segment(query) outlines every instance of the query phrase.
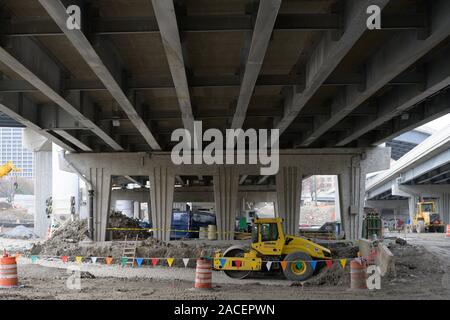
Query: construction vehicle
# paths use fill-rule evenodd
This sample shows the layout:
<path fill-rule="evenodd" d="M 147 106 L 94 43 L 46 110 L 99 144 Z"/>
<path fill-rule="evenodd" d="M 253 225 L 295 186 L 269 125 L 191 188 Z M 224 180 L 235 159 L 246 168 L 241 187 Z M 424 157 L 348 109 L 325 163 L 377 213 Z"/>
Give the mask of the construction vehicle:
<path fill-rule="evenodd" d="M 214 261 L 214 269 L 224 271 L 229 277 L 234 278 L 242 279 L 246 277 L 253 271 L 264 272 L 268 269 L 266 264 L 270 261 L 285 261 L 286 263 L 284 270 L 278 262 L 271 264 L 270 270 L 279 272 L 282 268 L 284 274 L 289 280 L 296 281 L 303 281 L 311 277 L 314 273 L 314 269 L 311 263 L 314 259 L 323 262 L 332 258 L 330 250 L 311 241 L 305 238 L 292 236 L 284 234 L 282 222 L 284 220 L 280 218 L 257 218 L 253 221 L 252 234 L 252 241 L 250 251 L 240 246 L 233 246 L 224 251 L 222 255 L 220 250 L 215 252 Z"/>
<path fill-rule="evenodd" d="M 15 166 L 14 165 L 12 161 L 9 161 L 5 164 L 0 166 L 0 178 L 2 178 L 8 175 L 11 171 L 16 172 L 18 172 L 23 171 Z M 16 175 L 12 181 L 11 179 L 11 185 L 8 191 L 7 200 L 8 203 L 13 203 L 14 201 L 15 193 L 19 186 L 17 182 L 17 177 Z"/>
<path fill-rule="evenodd" d="M 9 174 L 12 171 L 16 172 L 20 172 L 22 170 L 19 168 L 15 167 L 12 161 L 8 161 L 7 163 L 1 166 L 0 167 L 0 178 L 5 176 Z"/>
<path fill-rule="evenodd" d="M 442 221 L 438 212 L 436 212 L 435 203 L 433 202 L 426 202 L 422 201 L 417 203 L 416 213 L 413 219 L 413 231 L 416 231 L 417 233 L 428 232 L 444 232 L 445 227 Z"/>

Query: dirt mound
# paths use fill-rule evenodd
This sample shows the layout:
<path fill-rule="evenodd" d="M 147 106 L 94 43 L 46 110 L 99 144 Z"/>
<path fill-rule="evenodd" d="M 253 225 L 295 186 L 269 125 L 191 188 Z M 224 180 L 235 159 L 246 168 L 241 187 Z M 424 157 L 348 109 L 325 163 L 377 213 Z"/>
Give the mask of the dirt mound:
<path fill-rule="evenodd" d="M 348 286 L 350 282 L 350 276 L 348 268 L 343 269 L 339 262 L 335 261 L 331 267 L 331 268 L 324 267 L 319 271 L 317 275 L 312 278 L 304 283 L 304 286 Z"/>
<path fill-rule="evenodd" d="M 359 250 L 358 246 L 356 246 L 348 244 L 345 244 L 337 246 L 331 248 L 332 257 L 335 258 L 356 258 Z"/>
<path fill-rule="evenodd" d="M 1 201 L 0 204 L 0 208 L 1 210 L 8 209 L 12 208 L 12 204 L 11 204 L 7 202 Z"/>
<path fill-rule="evenodd" d="M 86 220 L 76 220 L 67 224 L 62 228 L 55 231 L 50 239 L 40 244 L 35 244 L 31 250 L 31 254 L 50 255 L 61 255 L 70 253 L 74 250 L 79 246 L 78 242 L 88 239 L 87 234 L 88 229 Z"/>
<path fill-rule="evenodd" d="M 138 219 L 130 218 L 124 215 L 119 211 L 114 211 L 110 214 L 108 224 L 108 228 L 127 228 L 140 229 L 140 223 Z M 149 237 L 150 233 L 146 230 L 139 231 L 131 230 L 130 231 L 124 230 L 112 230 L 112 240 L 124 240 L 126 236 L 128 240 L 129 239 L 135 239 L 136 236 L 138 236 L 138 239 L 145 239 Z"/>
<path fill-rule="evenodd" d="M 38 237 L 32 230 L 24 226 L 20 225 L 8 231 L 1 235 L 0 236 L 5 238 L 18 239 L 37 239 Z"/>
<path fill-rule="evenodd" d="M 397 279 L 408 278 L 428 278 L 430 275 L 441 274 L 443 271 L 440 265 L 436 260 L 436 257 L 429 252 L 424 248 L 420 246 L 408 245 L 401 245 L 394 243 L 389 246 L 389 247 L 395 258 L 395 276 Z M 436 263 L 430 263 L 430 261 L 436 261 Z"/>

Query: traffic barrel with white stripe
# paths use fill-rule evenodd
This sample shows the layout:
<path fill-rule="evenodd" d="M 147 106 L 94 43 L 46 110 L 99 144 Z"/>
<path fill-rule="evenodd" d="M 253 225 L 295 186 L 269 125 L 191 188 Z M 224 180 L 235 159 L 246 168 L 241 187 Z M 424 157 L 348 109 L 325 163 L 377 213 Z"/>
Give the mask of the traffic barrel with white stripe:
<path fill-rule="evenodd" d="M 18 286 L 18 279 L 17 270 L 16 257 L 12 257 L 5 255 L 2 257 L 0 257 L 0 288 L 13 288 Z"/>
<path fill-rule="evenodd" d="M 212 276 L 211 263 L 209 260 L 203 259 L 197 259 L 196 267 L 195 284 L 195 288 L 202 289 L 212 289 Z"/>
<path fill-rule="evenodd" d="M 448 226 L 447 224 L 446 232 L 445 238 L 446 236 L 446 238 L 450 238 L 450 224 Z"/>

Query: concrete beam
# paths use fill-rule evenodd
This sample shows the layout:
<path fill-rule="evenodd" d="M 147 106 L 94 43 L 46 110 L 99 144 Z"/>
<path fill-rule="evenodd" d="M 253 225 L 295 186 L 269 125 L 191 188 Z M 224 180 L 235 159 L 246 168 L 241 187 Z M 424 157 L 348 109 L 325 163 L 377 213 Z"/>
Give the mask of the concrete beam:
<path fill-rule="evenodd" d="M 180 20 L 179 24 L 183 32 L 191 33 L 220 31 L 221 32 L 252 31 L 254 21 L 252 15 L 218 15 L 210 16 L 196 15 L 194 16 L 187 16 Z M 152 17 L 99 17 L 91 20 L 93 33 L 97 35 L 154 34 L 159 34 L 156 18 Z M 313 14 L 307 13 L 303 14 L 280 14 L 275 24 L 275 30 L 336 30 L 340 28 L 340 18 L 338 14 L 329 13 Z M 34 17 L 30 19 L 15 17 L 3 24 L 7 37 L 35 37 L 64 36 L 64 34 L 54 21 L 45 17 Z M 406 29 L 420 29 L 425 27 L 424 14 L 382 14 L 382 28 L 391 30 Z"/>
<path fill-rule="evenodd" d="M 367 30 L 366 22 L 367 18 L 366 10 L 369 5 L 377 5 L 383 9 L 389 0 L 367 1 L 363 1 L 358 1 L 346 2 L 347 5 L 344 24 L 346 28 L 344 33 L 338 41 L 334 41 L 332 32 L 326 32 L 307 62 L 306 71 L 306 83 L 301 93 L 297 92 L 296 89 L 292 90 L 285 99 L 284 108 L 284 116 L 275 127 L 280 130 L 280 134 L 284 132 L 294 120 L 307 103 L 322 85 L 356 43 Z"/>
<path fill-rule="evenodd" d="M 182 117 L 183 124 L 186 129 L 193 133 L 194 119 L 191 103 L 188 83 L 180 38 L 173 0 L 152 0 L 153 9 L 157 20 L 166 54 L 167 59 L 172 76 Z"/>
<path fill-rule="evenodd" d="M 237 129 L 241 128 L 245 120 L 247 109 L 251 99 L 264 59 L 270 40 L 279 9 L 281 5 L 281 0 L 263 0 L 260 1 L 254 30 L 253 31 L 249 52 L 245 63 L 241 86 L 236 108 L 231 127 L 233 129 Z"/>
<path fill-rule="evenodd" d="M 107 41 L 99 40 L 101 44 L 97 49 L 102 50 L 103 60 L 93 47 L 84 33 L 79 29 L 69 30 L 66 26 L 66 22 L 69 17 L 66 12 L 66 8 L 60 0 L 39 0 L 40 3 L 64 33 L 73 46 L 101 81 L 137 129 L 142 135 L 150 147 L 154 150 L 161 150 L 160 146 L 141 117 L 122 89 L 120 80 L 122 76 L 121 72 L 120 65 L 116 59 L 112 57 L 111 52 L 108 48 Z"/>
<path fill-rule="evenodd" d="M 190 88 L 240 87 L 242 78 L 238 75 L 222 75 L 208 76 L 190 75 L 188 80 Z M 148 76 L 136 78 L 128 77 L 126 83 L 127 90 L 136 91 L 158 90 L 162 89 L 173 88 L 173 81 L 171 77 Z M 272 87 L 295 86 L 305 86 L 305 79 L 300 75 L 290 75 L 260 74 L 256 81 L 255 87 Z M 62 87 L 64 92 L 77 91 L 87 91 L 91 92 L 104 91 L 108 90 L 100 80 L 90 80 L 64 79 Z M 331 75 L 321 86 L 337 86 L 362 85 L 364 81 L 363 75 L 359 73 L 349 73 L 347 74 Z M 38 92 L 38 90 L 26 81 L 22 80 L 0 80 L 0 92 Z M 423 76 L 415 73 L 411 73 L 392 80 L 388 85 L 395 86 L 402 86 L 423 83 Z"/>
<path fill-rule="evenodd" d="M 431 185 L 433 184 L 427 185 L 405 185 L 399 184 L 398 189 L 409 195 L 414 195 L 418 197 L 431 197 L 438 196 L 444 193 L 450 193 L 450 185 Z"/>
<path fill-rule="evenodd" d="M 11 49 L 7 50 L 0 46 L 0 61 L 6 65 L 55 103 L 71 115 L 74 121 L 76 121 L 85 128 L 90 130 L 98 136 L 109 146 L 116 151 L 120 151 L 124 149 L 115 141 L 91 119 L 86 115 L 80 105 L 76 106 L 67 101 L 60 93 L 61 87 L 62 72 L 58 65 L 44 52 L 36 42 L 29 38 L 22 38 L 18 39 L 13 39 L 9 45 Z M 85 148 L 81 144 L 80 149 Z"/>
<path fill-rule="evenodd" d="M 406 183 L 424 174 L 449 163 L 450 163 L 450 149 L 447 150 L 421 163 L 414 167 L 404 171 L 401 174 L 401 183 Z"/>
<path fill-rule="evenodd" d="M 32 101 L 22 94 L 16 93 L 9 94 L 0 94 L 0 111 L 27 127 L 55 143 L 67 151 L 74 152 L 76 151 L 75 147 L 70 143 L 53 134 L 49 131 L 45 130 L 42 125 L 39 125 L 39 114 L 38 116 L 39 107 Z M 79 143 L 82 144 L 81 140 Z"/>
<path fill-rule="evenodd" d="M 441 54 L 439 58 L 431 62 L 427 63 L 426 72 L 424 81 L 426 88 L 424 89 L 417 86 L 410 86 L 399 88 L 392 90 L 378 100 L 378 110 L 376 119 L 368 119 L 358 122 L 350 134 L 340 139 L 336 146 L 344 146 L 368 132 L 374 129 L 403 112 L 407 112 L 410 108 L 431 96 L 435 95 L 442 90 L 450 85 L 450 62 L 448 58 L 450 54 L 450 50 L 447 50 Z M 448 99 L 439 99 L 436 97 L 431 101 L 426 102 L 425 107 L 429 109 L 433 108 L 435 113 L 441 113 L 450 111 L 450 91 L 444 94 Z"/>
<path fill-rule="evenodd" d="M 450 2 L 443 0 L 433 2 L 432 16 L 431 19 L 432 23 L 431 34 L 424 40 L 418 40 L 417 32 L 407 31 L 399 33 L 390 40 L 376 53 L 366 62 L 366 83 L 364 91 L 357 87 L 351 86 L 341 91 L 340 97 L 331 107 L 331 114 L 327 119 L 321 120 L 299 146 L 305 147 L 310 145 L 343 119 L 364 102 L 387 84 L 394 78 L 412 65 L 443 41 L 450 35 L 450 19 L 448 19 L 450 12 Z"/>

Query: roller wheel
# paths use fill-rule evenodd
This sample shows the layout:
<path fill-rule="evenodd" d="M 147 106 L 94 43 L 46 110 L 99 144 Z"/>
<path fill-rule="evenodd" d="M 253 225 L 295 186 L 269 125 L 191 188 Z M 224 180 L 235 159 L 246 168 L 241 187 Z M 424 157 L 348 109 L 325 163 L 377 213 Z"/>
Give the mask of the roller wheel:
<path fill-rule="evenodd" d="M 311 257 L 307 254 L 303 252 L 294 252 L 286 256 L 284 260 L 287 261 L 286 266 L 283 272 L 287 279 L 294 281 L 304 281 L 311 277 L 314 271 L 311 265 L 310 261 L 312 261 Z"/>
<path fill-rule="evenodd" d="M 238 279 L 243 279 L 247 277 L 250 273 L 252 271 L 248 270 L 239 271 L 237 270 L 224 270 L 224 273 L 231 278 Z M 245 251 L 242 249 L 236 248 L 231 250 L 224 253 L 224 257 L 244 257 Z"/>

